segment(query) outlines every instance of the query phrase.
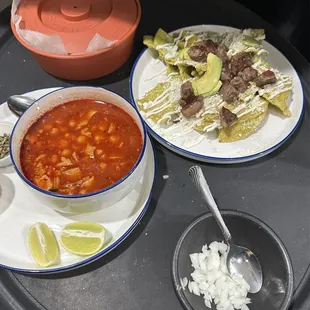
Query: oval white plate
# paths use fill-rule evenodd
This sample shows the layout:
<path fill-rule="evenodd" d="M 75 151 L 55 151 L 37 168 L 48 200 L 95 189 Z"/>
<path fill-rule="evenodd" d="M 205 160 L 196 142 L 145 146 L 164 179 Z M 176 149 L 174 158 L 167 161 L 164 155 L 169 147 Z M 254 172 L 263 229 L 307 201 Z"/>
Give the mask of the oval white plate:
<path fill-rule="evenodd" d="M 147 162 L 146 172 L 139 184 L 128 196 L 114 206 L 90 214 L 68 215 L 60 214 L 45 206 L 34 196 L 17 174 L 12 166 L 0 169 L 0 266 L 19 272 L 50 273 L 60 272 L 79 267 L 85 264 L 92 262 L 108 253 L 117 246 L 129 235 L 139 222 L 147 210 L 151 197 L 151 192 L 155 175 L 155 161 L 153 149 L 150 141 L 148 137 L 146 153 L 148 157 Z M 101 251 L 94 255 L 87 257 L 81 257 L 67 252 L 60 245 L 61 261 L 59 265 L 47 268 L 43 268 L 37 265 L 32 258 L 27 242 L 28 233 L 30 226 L 36 222 L 43 222 L 50 226 L 59 241 L 60 231 L 64 225 L 74 221 L 94 221 L 103 225 L 112 235 L 112 239 Z M 0 106 L 0 121 L 5 121 L 14 124 L 17 119 L 10 111 L 5 103 Z M 38 98 L 58 88 L 52 88 L 48 89 L 42 89 L 25 94 L 34 98 Z"/>
<path fill-rule="evenodd" d="M 272 67 L 293 78 L 293 92 L 290 102 L 290 109 L 293 117 L 287 118 L 282 117 L 275 109 L 269 110 L 267 118 L 262 127 L 249 137 L 243 140 L 230 143 L 219 143 L 214 132 L 210 133 L 202 142 L 190 148 L 183 146 L 180 138 L 173 141 L 167 140 L 157 133 L 152 121 L 144 119 L 151 134 L 157 141 L 173 151 L 179 154 L 189 158 L 206 162 L 222 164 L 244 162 L 256 159 L 265 155 L 275 150 L 289 138 L 297 128 L 302 118 L 304 109 L 302 86 L 296 71 L 283 54 L 270 44 L 264 41 L 263 46 L 269 53 L 268 60 Z M 164 75 L 159 73 L 162 73 L 165 67 L 163 63 L 154 59 L 151 49 L 146 49 L 140 54 L 133 67 L 130 79 L 130 88 L 131 98 L 134 104 L 138 107 L 136 102 L 140 98 L 160 81 Z M 193 31 L 211 31 L 220 32 L 237 30 L 234 28 L 215 25 L 201 25 L 183 28 Z M 197 132 L 192 134 L 193 140 L 198 139 L 201 135 Z"/>

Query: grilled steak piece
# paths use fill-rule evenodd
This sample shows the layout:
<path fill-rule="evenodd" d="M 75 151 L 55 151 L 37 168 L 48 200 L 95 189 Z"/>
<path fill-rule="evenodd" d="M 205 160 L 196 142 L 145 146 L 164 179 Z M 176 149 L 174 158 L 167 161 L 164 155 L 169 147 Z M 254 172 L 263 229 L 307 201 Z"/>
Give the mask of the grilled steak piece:
<path fill-rule="evenodd" d="M 229 59 L 228 58 L 227 53 L 229 49 L 228 48 L 226 45 L 219 45 L 216 52 L 216 55 L 222 60 L 223 64 L 228 62 Z"/>
<path fill-rule="evenodd" d="M 203 97 L 201 96 L 196 96 L 194 95 L 194 91 L 192 85 L 190 81 L 187 81 L 181 85 L 181 88 L 180 93 L 181 97 L 179 100 L 179 105 L 182 107 L 181 112 L 185 117 L 189 118 L 197 114 L 203 106 L 204 102 L 203 101 Z"/>
<path fill-rule="evenodd" d="M 254 80 L 258 75 L 258 74 L 257 70 L 251 67 L 246 67 L 246 68 L 239 72 L 238 75 L 239 76 L 246 82 L 249 82 Z"/>
<path fill-rule="evenodd" d="M 222 127 L 225 128 L 226 128 L 232 125 L 236 122 L 238 118 L 237 115 L 232 112 L 228 109 L 224 107 L 222 107 L 219 113 L 220 121 Z"/>
<path fill-rule="evenodd" d="M 199 62 L 206 62 L 207 60 L 207 55 L 210 53 L 216 54 L 217 50 L 218 44 L 214 42 L 211 40 L 207 40 L 205 41 L 201 41 L 196 43 L 192 46 L 190 48 L 188 51 L 188 54 L 192 60 Z"/>
<path fill-rule="evenodd" d="M 268 84 L 272 84 L 277 82 L 276 76 L 275 75 L 273 71 L 269 70 L 267 70 L 260 74 L 254 81 L 258 87 L 261 87 Z"/>
<path fill-rule="evenodd" d="M 192 85 L 190 81 L 188 81 L 184 83 L 181 86 L 181 98 L 185 100 L 186 101 L 191 99 L 194 95 L 194 93 Z"/>
<path fill-rule="evenodd" d="M 228 82 L 227 81 L 223 83 L 222 87 L 221 87 L 219 92 L 222 96 L 223 100 L 227 102 L 227 103 L 231 103 L 235 101 L 238 97 L 239 93 L 237 89 L 232 85 Z"/>
<path fill-rule="evenodd" d="M 179 105 L 182 107 L 184 107 L 188 104 L 187 103 L 184 99 L 180 98 L 179 101 Z"/>
<path fill-rule="evenodd" d="M 225 82 L 226 81 L 230 81 L 233 77 L 233 76 L 230 70 L 228 62 L 227 64 L 224 64 L 222 68 L 221 77 L 220 76 L 221 81 Z"/>
<path fill-rule="evenodd" d="M 231 67 L 231 71 L 235 77 L 240 71 L 241 71 L 245 68 L 251 66 L 252 64 L 252 58 L 250 53 L 246 52 L 241 52 L 231 57 L 230 63 Z"/>
<path fill-rule="evenodd" d="M 241 93 L 244 93 L 247 89 L 249 85 L 249 83 L 244 81 L 240 76 L 237 76 L 233 78 L 230 83 Z"/>
<path fill-rule="evenodd" d="M 203 97 L 202 96 L 198 96 L 194 98 L 192 102 L 188 103 L 182 108 L 181 112 L 184 116 L 188 118 L 192 117 L 198 113 L 201 109 L 202 108 L 204 103 L 203 101 Z"/>

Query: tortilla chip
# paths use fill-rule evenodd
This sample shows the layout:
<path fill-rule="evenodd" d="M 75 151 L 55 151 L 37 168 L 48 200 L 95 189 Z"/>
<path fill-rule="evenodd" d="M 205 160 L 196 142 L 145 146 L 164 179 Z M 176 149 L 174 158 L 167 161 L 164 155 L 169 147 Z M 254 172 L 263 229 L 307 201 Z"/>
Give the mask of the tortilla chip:
<path fill-rule="evenodd" d="M 171 84 L 168 82 L 163 82 L 157 84 L 153 89 L 146 93 L 144 97 L 138 101 L 139 109 L 144 112 L 148 113 L 148 118 L 150 118 L 153 122 L 157 123 L 161 123 L 165 124 L 170 122 L 171 115 L 178 112 L 178 108 L 179 106 L 178 101 L 170 102 L 170 95 L 171 91 L 169 88 Z M 149 102 L 153 103 L 157 100 L 155 99 L 159 99 L 156 104 L 152 104 L 152 105 L 148 107 L 144 107 L 143 104 Z M 167 117 L 163 117 L 167 114 Z"/>
<path fill-rule="evenodd" d="M 214 121 L 218 120 L 218 114 L 210 113 L 211 114 L 207 114 L 203 115 L 203 116 L 200 122 L 194 126 L 194 129 L 198 131 L 203 132 L 205 127 L 212 124 Z"/>
<path fill-rule="evenodd" d="M 232 142 L 244 139 L 246 138 L 256 131 L 265 118 L 267 114 L 268 110 L 268 102 L 262 98 L 265 102 L 260 109 L 251 113 L 245 115 L 240 118 L 235 124 L 230 127 L 224 129 L 224 128 L 219 129 L 218 138 L 219 142 Z"/>
<path fill-rule="evenodd" d="M 172 37 L 166 32 L 161 28 L 159 28 L 155 35 L 154 40 L 154 44 L 155 46 L 159 45 L 163 45 L 169 43 L 173 43 L 174 41 L 173 37 Z"/>
<path fill-rule="evenodd" d="M 149 48 L 154 48 L 155 50 L 154 38 L 153 36 L 145 35 L 143 38 L 143 44 L 147 46 Z"/>
<path fill-rule="evenodd" d="M 229 47 L 229 56 L 241 50 L 253 53 L 254 67 L 260 73 L 270 69 L 270 65 L 261 57 L 265 53 L 261 44 L 264 37 L 264 31 L 260 29 L 247 29 L 243 31 L 229 32 L 223 34 L 207 32 L 203 32 L 199 34 L 185 30 L 171 36 L 160 27 L 154 36 L 144 36 L 143 44 L 158 51 L 159 57 L 166 66 L 166 74 L 170 77 L 164 82 L 159 83 L 138 102 L 139 110 L 145 112 L 145 117 L 158 124 L 169 124 L 182 118 L 179 102 L 180 95 L 179 88 L 185 80 L 191 80 L 196 95 L 204 96 L 204 108 L 190 124 L 197 132 L 204 133 L 220 127 L 218 134 L 218 142 L 232 142 L 247 138 L 261 126 L 267 114 L 269 104 L 276 106 L 285 116 L 291 116 L 287 101 L 292 90 L 292 78 L 272 69 L 276 73 L 277 83 L 267 85 L 263 88 L 258 87 L 254 82 L 250 82 L 250 87 L 243 93 L 239 95 L 238 104 L 228 104 L 223 102 L 222 98 L 218 93 L 222 83 L 215 72 L 222 73 L 217 68 L 210 70 L 210 62 L 195 62 L 188 54 L 189 48 L 199 40 L 211 39 L 220 44 L 224 44 Z M 221 128 L 218 111 L 223 105 L 239 117 L 235 123 L 227 128 Z M 201 80 L 202 90 L 198 91 L 194 83 Z M 211 75 L 207 80 L 203 78 Z"/>
<path fill-rule="evenodd" d="M 268 97 L 270 96 L 267 94 L 263 94 L 263 97 L 267 100 L 273 105 L 280 109 L 284 115 L 288 117 L 292 116 L 292 114 L 287 105 L 287 100 L 290 95 L 291 91 L 286 91 L 270 99 Z"/>
<path fill-rule="evenodd" d="M 179 70 L 179 71 L 182 81 L 187 80 L 191 78 L 191 68 L 183 65 L 179 65 L 177 66 Z"/>
<path fill-rule="evenodd" d="M 179 67 L 175 66 L 169 64 L 167 65 L 166 74 L 167 76 L 172 73 L 178 73 L 178 68 Z"/>
<path fill-rule="evenodd" d="M 172 102 L 165 108 L 159 112 L 152 114 L 148 117 L 155 123 L 166 124 L 170 123 L 171 117 L 172 115 L 177 114 L 178 110 L 178 101 L 173 101 L 175 102 Z M 163 102 L 166 103 L 167 101 Z"/>
<path fill-rule="evenodd" d="M 158 83 L 155 87 L 146 93 L 144 97 L 137 101 L 140 109 L 145 112 L 148 110 L 143 107 L 143 103 L 147 103 L 148 102 L 153 101 L 163 93 L 170 85 L 170 83 L 166 82 L 161 82 L 163 83 Z"/>

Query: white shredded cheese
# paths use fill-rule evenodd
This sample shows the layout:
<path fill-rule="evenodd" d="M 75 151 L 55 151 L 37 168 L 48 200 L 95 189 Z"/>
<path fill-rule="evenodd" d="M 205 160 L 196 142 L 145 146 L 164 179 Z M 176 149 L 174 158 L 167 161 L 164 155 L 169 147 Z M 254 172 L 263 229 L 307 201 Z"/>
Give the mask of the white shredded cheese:
<path fill-rule="evenodd" d="M 223 242 L 212 242 L 209 246 L 205 244 L 202 248 L 202 252 L 190 254 L 191 263 L 194 270 L 191 274 L 192 281 L 190 281 L 186 278 L 181 279 L 181 285 L 184 290 L 187 287 L 190 292 L 198 296 L 203 296 L 206 307 L 211 308 L 212 301 L 216 306 L 216 310 L 232 310 L 236 309 L 245 310 L 249 310 L 247 305 L 252 302 L 247 296 L 248 292 L 250 288 L 247 282 L 243 279 L 241 275 L 236 275 L 230 276 L 226 266 L 226 260 L 228 252 L 228 246 Z"/>

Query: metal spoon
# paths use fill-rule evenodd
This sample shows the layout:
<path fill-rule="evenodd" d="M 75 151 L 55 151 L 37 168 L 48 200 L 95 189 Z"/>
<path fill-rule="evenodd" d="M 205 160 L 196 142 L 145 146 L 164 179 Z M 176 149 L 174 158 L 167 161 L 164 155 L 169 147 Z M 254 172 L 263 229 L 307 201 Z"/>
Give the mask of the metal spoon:
<path fill-rule="evenodd" d="M 7 101 L 8 106 L 12 113 L 16 115 L 18 117 L 20 117 L 25 111 L 36 99 L 26 96 L 19 95 L 16 95 L 9 97 Z"/>
<path fill-rule="evenodd" d="M 257 258 L 252 251 L 244 247 L 236 245 L 225 223 L 215 202 L 211 192 L 204 176 L 202 170 L 199 166 L 194 166 L 189 169 L 189 175 L 195 185 L 196 189 L 200 192 L 203 198 L 221 229 L 225 239 L 229 246 L 229 251 L 227 257 L 227 267 L 230 274 L 241 274 L 244 280 L 249 284 L 250 288 L 249 293 L 257 293 L 262 288 L 263 278 L 261 266 Z"/>

